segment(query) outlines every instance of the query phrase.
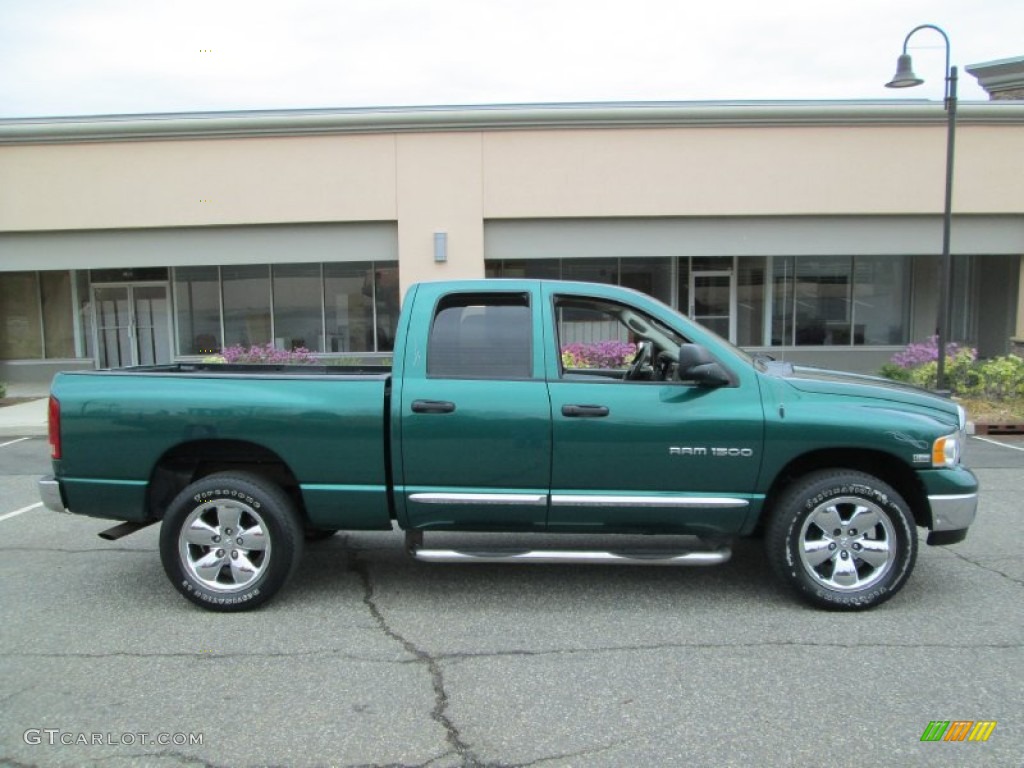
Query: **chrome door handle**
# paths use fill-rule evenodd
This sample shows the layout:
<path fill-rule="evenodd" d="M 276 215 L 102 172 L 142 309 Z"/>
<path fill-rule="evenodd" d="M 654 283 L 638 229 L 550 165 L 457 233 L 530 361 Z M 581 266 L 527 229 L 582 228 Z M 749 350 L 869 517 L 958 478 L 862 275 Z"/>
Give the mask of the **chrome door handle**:
<path fill-rule="evenodd" d="M 445 414 L 455 412 L 457 406 L 452 402 L 446 401 L 424 400 L 417 400 L 412 403 L 411 408 L 414 413 L 425 414 Z"/>
<path fill-rule="evenodd" d="M 610 411 L 608 407 L 596 405 L 563 405 L 561 409 L 562 415 L 567 417 L 584 418 L 597 418 L 609 416 Z"/>

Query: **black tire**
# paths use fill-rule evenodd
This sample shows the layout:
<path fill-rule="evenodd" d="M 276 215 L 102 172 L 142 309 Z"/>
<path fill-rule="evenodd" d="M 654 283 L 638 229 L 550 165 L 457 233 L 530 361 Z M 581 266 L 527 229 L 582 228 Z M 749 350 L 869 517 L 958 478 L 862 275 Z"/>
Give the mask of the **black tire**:
<path fill-rule="evenodd" d="M 175 588 L 194 603 L 209 610 L 226 612 L 252 609 L 268 601 L 285 584 L 300 560 L 303 546 L 303 531 L 293 504 L 280 487 L 256 475 L 242 472 L 227 472 L 210 475 L 195 482 L 182 491 L 169 506 L 160 532 L 160 552 L 164 569 Z"/>
<path fill-rule="evenodd" d="M 907 581 L 917 559 L 917 534 L 913 515 L 904 499 L 886 483 L 866 473 L 855 471 L 831 470 L 812 473 L 786 489 L 777 501 L 765 535 L 767 557 L 776 575 L 813 606 L 837 610 L 862 610 L 877 606 L 896 594 Z"/>

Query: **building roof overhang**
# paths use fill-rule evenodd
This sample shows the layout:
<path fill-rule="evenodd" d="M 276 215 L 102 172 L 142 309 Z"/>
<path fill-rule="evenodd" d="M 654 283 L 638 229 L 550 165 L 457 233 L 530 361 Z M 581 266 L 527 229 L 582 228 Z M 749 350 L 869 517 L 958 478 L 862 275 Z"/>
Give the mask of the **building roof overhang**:
<path fill-rule="evenodd" d="M 922 100 L 880 100 L 874 101 L 676 102 L 574 103 L 505 105 L 354 108 L 110 115 L 0 119 L 0 144 L 72 143 L 116 141 L 455 131 L 527 130 L 579 128 L 628 128 L 698 126 L 752 126 L 885 125 L 944 123 L 947 119 L 941 102 Z M 958 122 L 1024 124 L 1024 101 L 961 102 L 958 109 Z"/>
<path fill-rule="evenodd" d="M 982 87 L 989 93 L 995 96 L 1004 91 L 1011 91 L 1024 88 L 1024 56 L 1016 57 L 966 66 L 967 72 L 974 76 Z"/>

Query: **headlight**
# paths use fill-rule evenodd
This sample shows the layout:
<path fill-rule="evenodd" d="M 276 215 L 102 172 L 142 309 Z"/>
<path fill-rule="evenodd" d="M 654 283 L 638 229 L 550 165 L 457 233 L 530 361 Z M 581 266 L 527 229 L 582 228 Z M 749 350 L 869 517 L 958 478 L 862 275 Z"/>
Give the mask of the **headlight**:
<path fill-rule="evenodd" d="M 963 442 L 959 432 L 954 434 L 938 438 L 933 444 L 932 451 L 932 466 L 938 468 L 945 467 L 950 468 L 954 467 L 960 462 Z"/>

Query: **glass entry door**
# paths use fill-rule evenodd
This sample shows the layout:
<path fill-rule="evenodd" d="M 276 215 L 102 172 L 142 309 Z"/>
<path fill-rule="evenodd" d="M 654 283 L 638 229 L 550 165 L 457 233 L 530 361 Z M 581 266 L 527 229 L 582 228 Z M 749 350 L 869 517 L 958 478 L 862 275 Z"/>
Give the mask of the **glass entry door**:
<path fill-rule="evenodd" d="M 713 271 L 693 271 L 690 275 L 689 294 L 690 298 L 689 317 L 726 339 L 734 340 L 736 335 L 735 320 L 735 311 L 736 297 L 734 273 L 730 270 L 717 270 Z"/>
<path fill-rule="evenodd" d="M 93 286 L 94 325 L 97 334 L 96 347 L 99 368 L 110 368 L 140 365 L 166 364 L 171 362 L 171 329 L 170 310 L 167 284 L 130 284 L 111 286 Z"/>

